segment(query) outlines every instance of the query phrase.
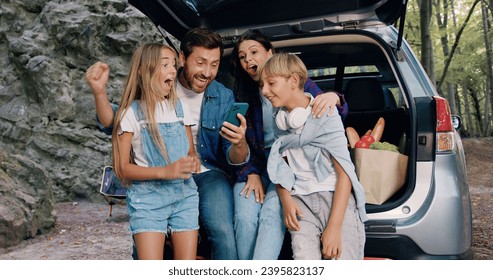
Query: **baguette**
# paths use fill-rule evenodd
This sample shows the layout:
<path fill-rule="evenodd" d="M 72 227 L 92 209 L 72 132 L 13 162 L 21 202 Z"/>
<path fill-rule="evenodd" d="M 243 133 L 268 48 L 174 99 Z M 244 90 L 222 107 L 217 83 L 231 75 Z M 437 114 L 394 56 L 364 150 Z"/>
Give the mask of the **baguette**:
<path fill-rule="evenodd" d="M 353 127 L 347 127 L 346 129 L 346 133 L 348 140 L 349 143 L 351 148 L 353 148 L 360 139 L 359 135 Z"/>
<path fill-rule="evenodd" d="M 385 125 L 385 121 L 383 117 L 380 117 L 374 127 L 371 133 L 376 142 L 379 142 L 381 139 L 384 129 Z"/>

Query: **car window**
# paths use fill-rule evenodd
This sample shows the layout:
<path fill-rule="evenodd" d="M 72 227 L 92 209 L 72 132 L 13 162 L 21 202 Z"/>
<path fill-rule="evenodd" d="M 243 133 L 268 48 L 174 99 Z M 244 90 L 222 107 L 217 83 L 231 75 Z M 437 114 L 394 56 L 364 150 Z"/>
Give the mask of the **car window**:
<path fill-rule="evenodd" d="M 308 76 L 311 78 L 321 77 L 335 75 L 336 73 L 336 69 L 335 67 L 331 67 L 329 68 L 324 68 L 312 69 L 308 69 Z"/>
<path fill-rule="evenodd" d="M 376 73 L 379 73 L 378 68 L 374 65 L 363 65 L 359 66 L 346 66 L 344 70 L 344 74 L 357 74 L 355 73 L 364 74 L 370 74 L 374 76 L 377 74 L 379 77 L 380 75 Z M 328 68 L 323 68 L 309 69 L 308 71 L 308 75 L 311 79 L 312 78 L 335 75 L 336 73 L 336 67 L 326 67 Z"/>
<path fill-rule="evenodd" d="M 379 72 L 377 67 L 374 65 L 362 65 L 360 66 L 353 66 L 345 67 L 345 69 L 344 73 L 347 74 L 356 74 L 354 73 L 364 74 L 373 73 L 371 74 L 377 73 Z"/>
<path fill-rule="evenodd" d="M 386 101 L 390 101 L 391 102 L 387 102 L 387 106 L 393 108 L 405 106 L 405 102 L 400 88 L 396 85 L 397 86 L 390 86 L 385 88 L 384 91 L 385 92 L 389 94 L 389 96 L 386 96 Z"/>

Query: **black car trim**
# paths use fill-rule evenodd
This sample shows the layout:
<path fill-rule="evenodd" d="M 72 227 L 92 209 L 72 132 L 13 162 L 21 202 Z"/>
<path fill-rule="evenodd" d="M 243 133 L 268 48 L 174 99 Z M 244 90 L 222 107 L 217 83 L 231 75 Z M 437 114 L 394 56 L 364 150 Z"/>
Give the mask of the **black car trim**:
<path fill-rule="evenodd" d="M 472 248 L 470 248 L 464 252 L 458 254 L 446 255 L 436 255 L 428 254 L 421 249 L 409 236 L 390 234 L 392 235 L 372 234 L 366 234 L 365 253 L 365 257 L 370 257 L 387 258 L 397 260 L 460 260 L 464 259 L 471 260 L 473 259 L 473 253 Z"/>

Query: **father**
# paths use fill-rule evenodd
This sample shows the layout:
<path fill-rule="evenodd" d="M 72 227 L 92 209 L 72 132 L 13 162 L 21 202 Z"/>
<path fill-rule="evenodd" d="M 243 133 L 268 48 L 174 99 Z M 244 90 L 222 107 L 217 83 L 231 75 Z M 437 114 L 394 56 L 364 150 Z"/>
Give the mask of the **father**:
<path fill-rule="evenodd" d="M 249 149 L 245 139 L 246 123 L 245 118 L 238 114 L 241 122 L 239 127 L 223 122 L 227 113 L 232 107 L 234 102 L 233 93 L 222 84 L 214 80 L 218 72 L 220 60 L 223 50 L 221 37 L 217 34 L 206 29 L 199 28 L 189 31 L 181 42 L 179 59 L 182 66 L 178 74 L 177 93 L 181 101 L 187 103 L 197 126 L 192 127 L 194 143 L 197 152 L 201 160 L 201 172 L 192 175 L 198 187 L 200 219 L 211 244 L 211 259 L 237 259 L 237 254 L 233 223 L 233 193 L 230 175 L 231 165 L 242 165 L 249 159 Z M 109 76 L 109 66 L 101 62 L 97 62 L 86 71 L 86 80 L 93 92 L 96 105 L 96 111 L 101 127 L 106 133 L 110 133 L 116 106 L 110 103 L 106 94 L 106 86 Z"/>

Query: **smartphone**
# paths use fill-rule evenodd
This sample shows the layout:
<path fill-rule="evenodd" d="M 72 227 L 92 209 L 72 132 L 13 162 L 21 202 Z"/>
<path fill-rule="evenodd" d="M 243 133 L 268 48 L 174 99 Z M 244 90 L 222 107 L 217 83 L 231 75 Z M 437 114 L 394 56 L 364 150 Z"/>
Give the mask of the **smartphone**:
<path fill-rule="evenodd" d="M 226 121 L 236 126 L 240 126 L 240 121 L 238 117 L 237 118 L 237 113 L 239 113 L 244 116 L 245 116 L 247 110 L 249 106 L 249 104 L 248 103 L 240 102 L 235 102 L 232 108 L 229 112 L 225 120 Z"/>

